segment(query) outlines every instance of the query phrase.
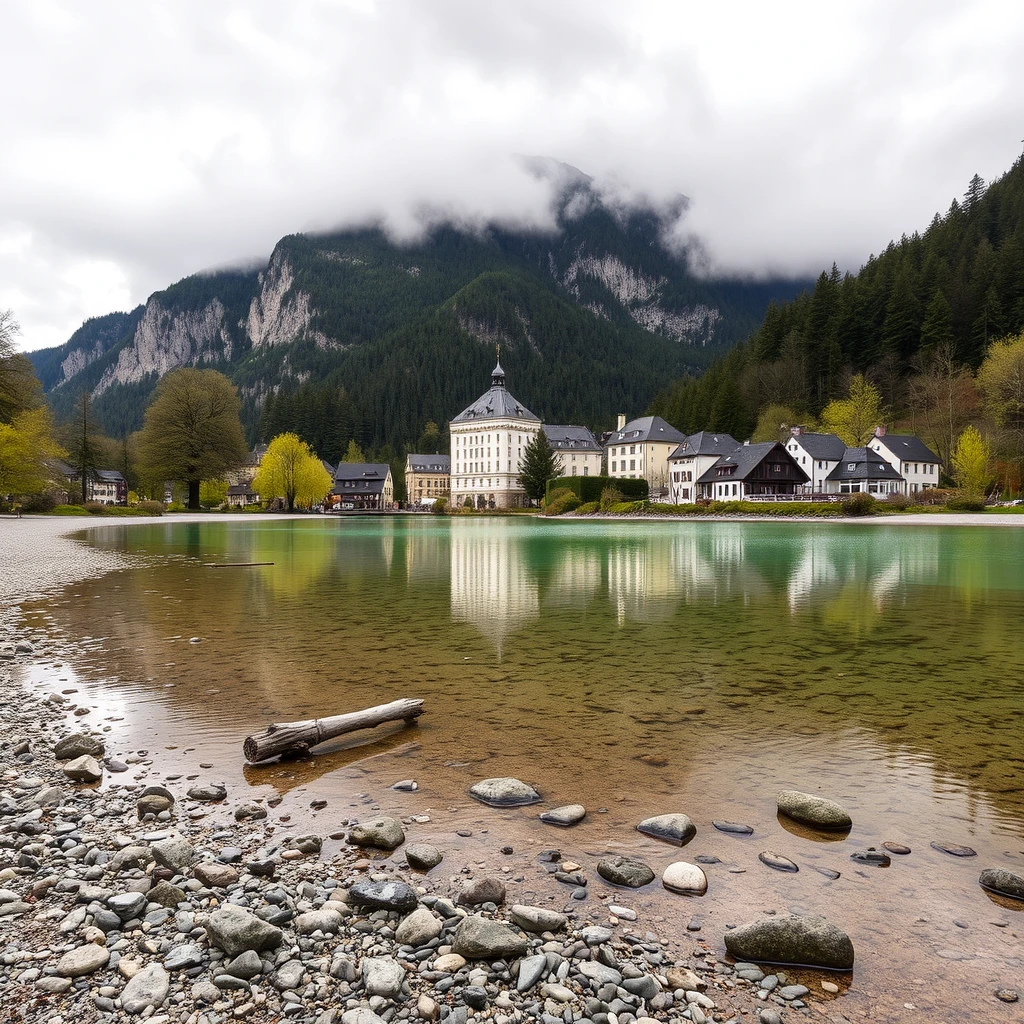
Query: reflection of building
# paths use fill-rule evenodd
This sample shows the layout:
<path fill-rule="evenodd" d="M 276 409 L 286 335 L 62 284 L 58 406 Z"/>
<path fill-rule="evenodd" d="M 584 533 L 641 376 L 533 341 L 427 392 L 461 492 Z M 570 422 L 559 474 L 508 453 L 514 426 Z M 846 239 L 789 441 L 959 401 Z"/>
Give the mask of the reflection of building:
<path fill-rule="evenodd" d="M 511 508 L 525 505 L 528 501 L 519 480 L 523 449 L 540 428 L 540 420 L 520 403 L 506 390 L 504 372 L 499 362 L 491 373 L 491 388 L 450 422 L 451 452 L 451 498 L 453 506 L 462 507 L 468 502 L 478 508 Z"/>
<path fill-rule="evenodd" d="M 657 416 L 642 417 L 626 423 L 624 415 L 620 414 L 616 430 L 609 435 L 605 443 L 608 463 L 608 475 L 614 478 L 641 478 L 647 480 L 652 497 L 657 497 L 656 491 L 667 493 L 669 478 L 668 457 L 687 437 Z"/>
<path fill-rule="evenodd" d="M 333 511 L 382 510 L 392 505 L 394 496 L 392 475 L 389 464 L 369 464 L 340 462 L 334 471 L 334 482 L 326 507 Z"/>
<path fill-rule="evenodd" d="M 558 476 L 600 476 L 602 467 L 602 448 L 591 431 L 587 427 L 560 425 L 544 425 L 543 430 L 554 452 Z"/>
<path fill-rule="evenodd" d="M 470 623 L 492 642 L 501 657 L 506 638 L 540 616 L 537 580 L 524 569 L 517 524 L 509 520 L 490 519 L 459 524 L 451 533 L 451 613 L 454 621 Z"/>
<path fill-rule="evenodd" d="M 405 471 L 406 498 L 409 503 L 422 504 L 430 504 L 437 498 L 448 495 L 450 487 L 450 456 L 434 454 L 435 455 L 408 454 Z"/>

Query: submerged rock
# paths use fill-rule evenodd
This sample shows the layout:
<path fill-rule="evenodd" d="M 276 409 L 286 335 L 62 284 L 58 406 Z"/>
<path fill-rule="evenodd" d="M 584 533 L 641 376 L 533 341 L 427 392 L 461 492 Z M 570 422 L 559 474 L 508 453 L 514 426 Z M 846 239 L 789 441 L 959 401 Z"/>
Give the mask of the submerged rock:
<path fill-rule="evenodd" d="M 759 920 L 726 932 L 724 938 L 726 948 L 731 955 L 741 960 L 810 966 L 833 970 L 851 970 L 854 963 L 854 947 L 847 934 L 823 917 L 817 916 L 804 917 L 786 916 Z"/>
<path fill-rule="evenodd" d="M 982 870 L 979 880 L 980 885 L 986 889 L 1001 895 L 1018 900 L 1024 900 L 1024 877 L 1003 869 L 990 869 Z"/>
<path fill-rule="evenodd" d="M 852 818 L 839 804 L 824 798 L 794 790 L 784 790 L 778 793 L 777 802 L 778 812 L 802 824 L 820 829 L 832 831 L 844 831 L 852 828 Z"/>
<path fill-rule="evenodd" d="M 759 856 L 759 860 L 764 864 L 769 867 L 780 871 L 794 873 L 799 871 L 797 864 L 788 858 L 776 853 L 772 851 L 763 851 Z"/>
<path fill-rule="evenodd" d="M 537 791 L 522 781 L 512 777 L 502 777 L 482 780 L 471 787 L 468 793 L 480 802 L 497 807 L 511 807 L 528 805 L 538 802 L 541 798 Z"/>
<path fill-rule="evenodd" d="M 891 859 L 888 855 L 870 847 L 867 851 L 856 851 L 851 854 L 851 859 L 857 862 L 882 867 L 889 867 L 891 864 Z"/>
<path fill-rule="evenodd" d="M 602 878 L 611 883 L 630 888 L 638 888 L 648 884 L 654 879 L 655 874 L 648 864 L 638 858 L 618 856 L 601 860 L 598 864 L 597 869 Z"/>
<path fill-rule="evenodd" d="M 696 829 L 691 820 L 686 814 L 678 813 L 669 813 L 648 818 L 642 821 L 636 826 L 638 831 L 646 835 L 681 846 L 686 845 L 696 834 Z"/>

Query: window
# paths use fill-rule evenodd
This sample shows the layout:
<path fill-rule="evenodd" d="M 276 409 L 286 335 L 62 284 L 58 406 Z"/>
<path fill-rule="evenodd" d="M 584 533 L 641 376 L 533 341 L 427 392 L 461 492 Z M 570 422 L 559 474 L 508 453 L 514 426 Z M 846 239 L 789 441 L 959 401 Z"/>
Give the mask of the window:
<path fill-rule="evenodd" d="M 577 468 L 574 464 L 571 468 L 571 475 L 573 476 L 577 475 Z"/>
<path fill-rule="evenodd" d="M 589 467 L 584 465 L 583 470 L 583 476 L 588 476 L 589 474 Z"/>
<path fill-rule="evenodd" d="M 635 459 L 631 459 L 629 460 L 630 464 L 629 467 L 630 471 L 635 470 Z"/>
<path fill-rule="evenodd" d="M 611 464 L 611 469 L 612 473 L 617 471 L 617 465 L 616 461 L 613 460 Z"/>
<path fill-rule="evenodd" d="M 732 495 L 735 496 L 737 495 L 737 484 L 733 482 L 732 487 Z"/>
<path fill-rule="evenodd" d="M 629 454 L 635 454 L 635 447 L 637 446 L 633 445 L 635 446 L 630 446 L 630 449 Z"/>

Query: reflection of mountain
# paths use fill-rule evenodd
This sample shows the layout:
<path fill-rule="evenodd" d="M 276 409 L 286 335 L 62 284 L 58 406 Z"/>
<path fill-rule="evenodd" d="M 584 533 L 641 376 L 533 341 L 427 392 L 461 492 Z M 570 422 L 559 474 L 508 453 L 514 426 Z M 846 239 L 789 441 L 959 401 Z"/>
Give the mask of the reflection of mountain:
<path fill-rule="evenodd" d="M 508 636 L 539 617 L 539 591 L 536 579 L 525 564 L 521 526 L 513 519 L 490 519 L 457 525 L 451 537 L 451 613 L 453 621 L 471 623 L 494 644 L 500 659 Z"/>

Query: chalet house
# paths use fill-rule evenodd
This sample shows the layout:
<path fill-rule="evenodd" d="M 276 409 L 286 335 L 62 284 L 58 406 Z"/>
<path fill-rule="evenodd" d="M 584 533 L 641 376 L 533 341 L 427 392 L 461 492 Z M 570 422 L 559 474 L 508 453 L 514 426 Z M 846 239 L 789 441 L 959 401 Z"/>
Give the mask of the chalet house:
<path fill-rule="evenodd" d="M 567 425 L 544 425 L 542 429 L 555 453 L 558 476 L 601 476 L 603 449 L 591 431 L 587 427 Z"/>
<path fill-rule="evenodd" d="M 741 500 L 752 497 L 761 498 L 778 495 L 794 495 L 808 480 L 808 475 L 779 441 L 740 445 L 730 453 L 719 458 L 697 481 L 699 497 L 717 500 Z"/>
<path fill-rule="evenodd" d="M 905 481 L 881 455 L 869 447 L 845 449 L 842 459 L 830 473 L 826 483 L 826 492 L 831 493 L 847 494 L 863 492 L 881 498 L 891 494 L 904 492 Z"/>
<path fill-rule="evenodd" d="M 430 455 L 416 454 L 408 454 L 405 469 L 405 484 L 408 503 L 418 504 L 431 503 L 438 498 L 449 494 L 450 488 L 450 456 L 437 454 Z"/>
<path fill-rule="evenodd" d="M 86 471 L 86 501 L 95 502 L 106 505 L 127 505 L 128 495 L 128 484 L 122 473 L 116 470 L 104 469 Z M 63 503 L 80 501 L 82 497 L 81 476 L 78 469 L 60 460 L 55 460 L 52 465 L 56 474 L 60 479 L 60 485 L 55 496 Z"/>
<path fill-rule="evenodd" d="M 607 475 L 614 478 L 642 478 L 647 480 L 652 498 L 667 498 L 669 482 L 668 458 L 687 437 L 657 416 L 642 417 L 625 423 L 625 416 L 620 413 L 616 430 L 609 435 L 605 443 L 608 468 Z"/>
<path fill-rule="evenodd" d="M 229 508 L 243 508 L 260 503 L 260 495 L 253 490 L 251 481 L 238 484 L 230 484 L 227 491 L 226 502 Z"/>
<path fill-rule="evenodd" d="M 786 442 L 786 449 L 808 475 L 810 479 L 803 489 L 804 494 L 820 494 L 827 493 L 829 489 L 826 485 L 829 475 L 841 462 L 846 451 L 846 444 L 835 434 L 807 432 L 803 426 L 791 427 L 791 436 Z"/>
<path fill-rule="evenodd" d="M 333 472 L 334 480 L 331 492 L 325 503 L 325 510 L 339 512 L 365 510 L 381 511 L 392 506 L 394 498 L 393 478 L 389 464 L 369 464 L 340 462 Z"/>
<path fill-rule="evenodd" d="M 697 497 L 697 482 L 703 474 L 723 456 L 732 452 L 741 445 L 729 434 L 701 431 L 684 439 L 668 458 L 670 479 L 668 501 L 673 504 L 693 503 Z"/>
<path fill-rule="evenodd" d="M 868 441 L 868 447 L 886 460 L 903 480 L 902 493 L 910 495 L 924 490 L 938 487 L 941 461 L 920 439 L 911 435 L 892 435 L 887 433 L 885 426 L 877 426 L 873 440 Z"/>

